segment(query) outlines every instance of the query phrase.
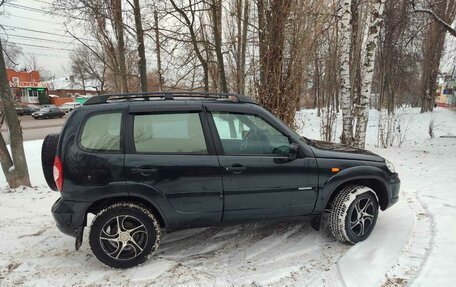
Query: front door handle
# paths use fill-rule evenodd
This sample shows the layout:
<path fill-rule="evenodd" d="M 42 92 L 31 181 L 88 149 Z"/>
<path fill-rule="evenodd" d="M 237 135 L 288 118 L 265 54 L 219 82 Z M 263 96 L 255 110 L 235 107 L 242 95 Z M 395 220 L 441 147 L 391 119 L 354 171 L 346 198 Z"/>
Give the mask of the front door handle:
<path fill-rule="evenodd" d="M 150 176 L 158 171 L 157 170 L 156 168 L 134 168 L 130 171 L 134 174 L 139 174 L 143 176 Z"/>
<path fill-rule="evenodd" d="M 225 168 L 227 172 L 230 172 L 234 174 L 239 174 L 245 171 L 247 168 L 241 165 L 234 165 L 230 167 L 227 167 Z"/>

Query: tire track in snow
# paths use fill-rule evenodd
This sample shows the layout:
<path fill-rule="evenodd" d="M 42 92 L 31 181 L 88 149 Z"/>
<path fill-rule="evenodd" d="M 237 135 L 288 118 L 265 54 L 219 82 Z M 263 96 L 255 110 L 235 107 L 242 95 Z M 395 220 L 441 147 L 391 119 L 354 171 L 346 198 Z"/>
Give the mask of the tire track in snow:
<path fill-rule="evenodd" d="M 429 211 L 427 205 L 422 201 L 420 199 L 417 193 L 409 194 L 405 191 L 403 194 L 406 196 L 408 204 L 412 210 L 414 215 L 414 225 L 409 239 L 396 263 L 385 275 L 386 280 L 381 286 L 405 286 L 411 284 L 418 275 L 426 262 L 429 255 L 432 251 L 432 247 L 434 243 L 435 230 L 434 217 Z"/>

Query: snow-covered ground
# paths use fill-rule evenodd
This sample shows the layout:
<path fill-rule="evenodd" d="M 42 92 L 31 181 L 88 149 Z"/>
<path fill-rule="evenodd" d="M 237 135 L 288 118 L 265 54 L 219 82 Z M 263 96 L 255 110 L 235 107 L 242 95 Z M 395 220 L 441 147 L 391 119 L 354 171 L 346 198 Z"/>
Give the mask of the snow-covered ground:
<path fill-rule="evenodd" d="M 351 286 L 402 286 L 410 283 L 414 286 L 456 286 L 456 278 L 452 273 L 456 268 L 456 170 L 452 165 L 456 160 L 456 138 L 439 138 L 448 135 L 456 136 L 456 112 L 439 108 L 434 113 L 422 114 L 416 109 L 407 109 L 398 112 L 405 140 L 400 148 L 396 147 L 385 149 L 377 148 L 377 112 L 371 111 L 368 132 L 368 148 L 392 161 L 400 175 L 402 182 L 400 201 L 387 211 L 381 213 L 376 227 L 368 241 L 352 246 L 338 243 L 330 236 L 328 231 L 316 232 L 310 226 L 309 222 L 265 223 L 185 230 L 164 235 L 160 248 L 156 255 L 140 267 L 124 270 L 112 270 L 99 263 L 91 253 L 87 243 L 87 228 L 83 246 L 78 252 L 74 251 L 74 239 L 60 233 L 55 226 L 50 211 L 52 203 L 59 197 L 59 193 L 49 191 L 42 176 L 40 160 L 41 141 L 25 142 L 32 183 L 37 187 L 30 189 L 20 189 L 10 192 L 2 175 L 0 177 L 0 286 L 97 286 L 101 285 L 122 286 Z M 297 117 L 304 124 L 300 131 L 305 136 L 318 139 L 320 122 L 314 110 L 302 110 Z M 430 140 L 427 128 L 433 118 L 435 138 Z M 337 135 L 341 132 L 338 123 Z"/>

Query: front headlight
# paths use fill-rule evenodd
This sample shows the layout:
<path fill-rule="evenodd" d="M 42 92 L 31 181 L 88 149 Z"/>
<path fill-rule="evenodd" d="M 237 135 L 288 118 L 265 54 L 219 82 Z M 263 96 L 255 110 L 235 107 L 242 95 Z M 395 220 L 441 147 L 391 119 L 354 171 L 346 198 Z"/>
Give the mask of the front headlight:
<path fill-rule="evenodd" d="M 388 169 L 391 173 L 395 173 L 395 169 L 393 164 L 389 161 L 385 159 L 386 165 Z"/>

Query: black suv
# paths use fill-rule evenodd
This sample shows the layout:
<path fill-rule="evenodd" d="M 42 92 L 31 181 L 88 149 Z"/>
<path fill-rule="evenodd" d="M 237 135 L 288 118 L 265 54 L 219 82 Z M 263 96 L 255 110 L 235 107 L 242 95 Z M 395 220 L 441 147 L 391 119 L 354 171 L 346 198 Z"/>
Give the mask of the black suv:
<path fill-rule="evenodd" d="M 312 227 L 319 230 L 322 223 L 321 217 L 325 212 L 332 233 L 338 240 L 353 244 L 366 239 L 375 227 L 379 208 L 384 211 L 398 200 L 400 181 L 391 164 L 381 157 L 370 152 L 338 144 L 315 141 L 301 137 L 250 98 L 242 95 L 202 93 L 145 93 L 95 96 L 70 115 L 61 133 L 47 136 L 43 144 L 42 155 L 43 171 L 50 187 L 61 192 L 61 197 L 51 209 L 58 228 L 64 233 L 76 238 L 76 250 L 81 246 L 88 213 L 95 214 L 90 231 L 89 242 L 94 255 L 106 265 L 118 268 L 127 268 L 144 262 L 158 249 L 162 227 L 168 232 L 186 228 L 209 226 L 226 223 L 293 218 L 300 216 L 312 216 Z"/>

